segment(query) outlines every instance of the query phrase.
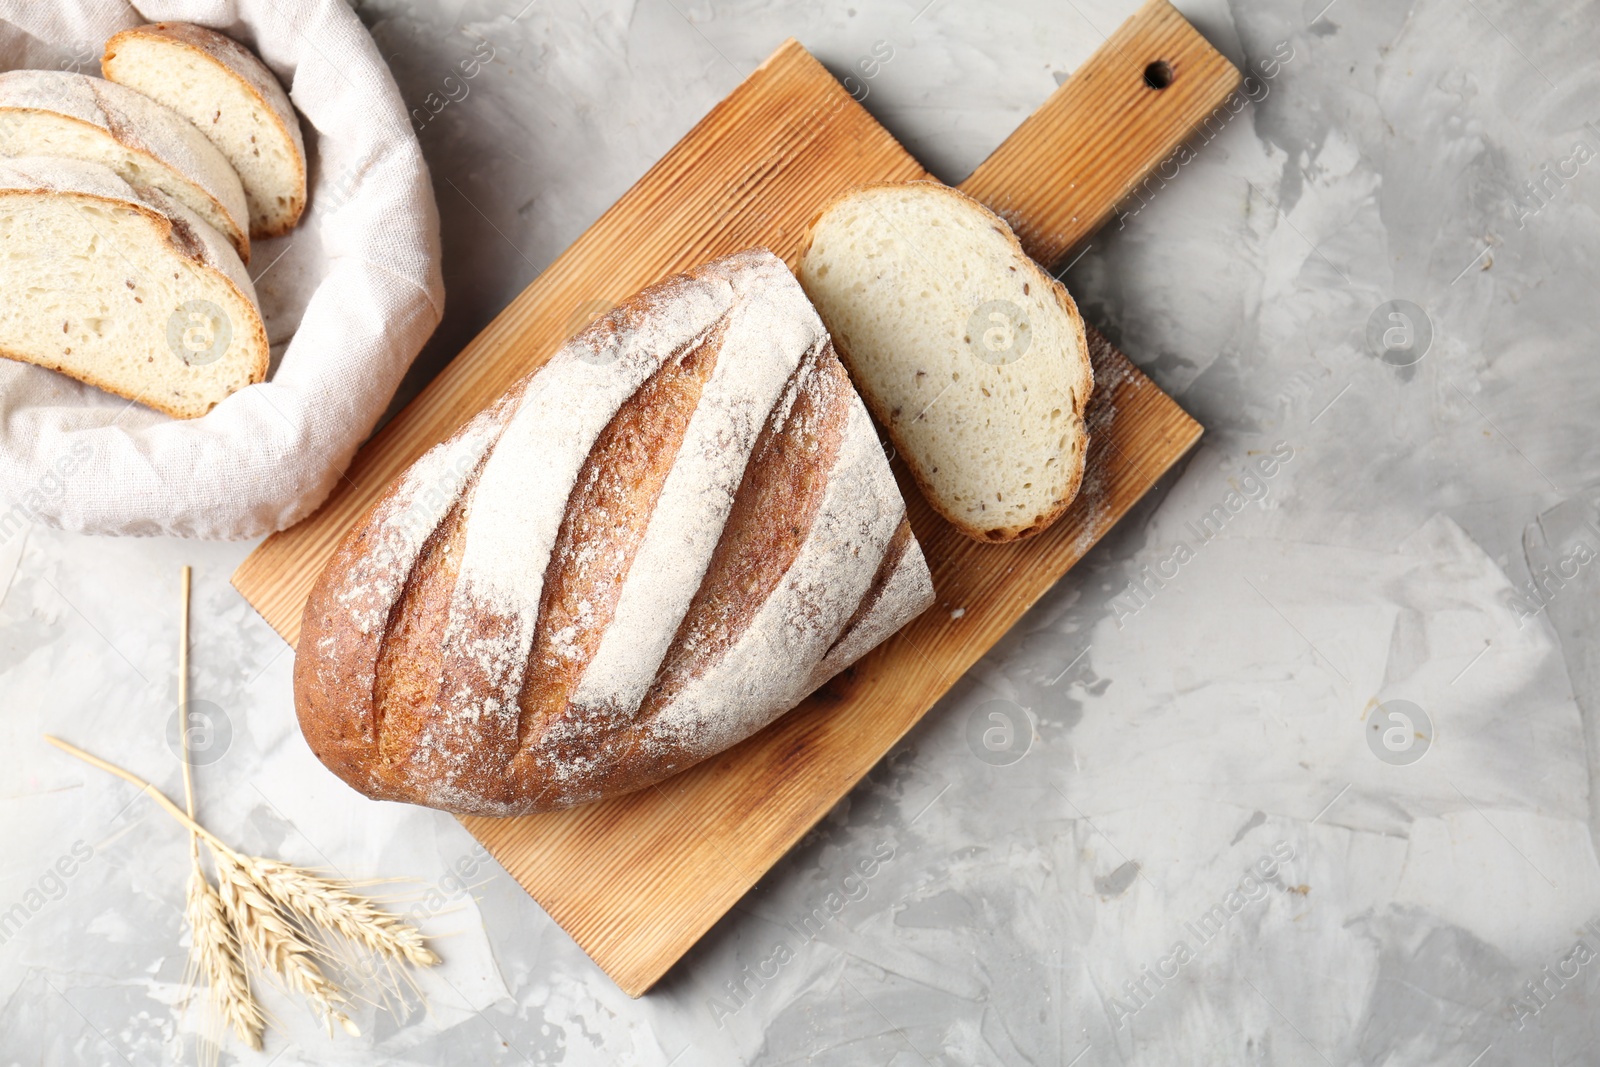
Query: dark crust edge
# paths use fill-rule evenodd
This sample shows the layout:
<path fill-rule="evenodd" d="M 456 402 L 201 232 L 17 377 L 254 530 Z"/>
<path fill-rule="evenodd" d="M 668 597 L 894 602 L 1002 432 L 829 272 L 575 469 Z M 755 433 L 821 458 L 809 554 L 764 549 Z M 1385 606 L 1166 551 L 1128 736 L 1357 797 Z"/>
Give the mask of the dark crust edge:
<path fill-rule="evenodd" d="M 0 196 L 37 195 L 69 196 L 135 210 L 156 224 L 164 240 L 174 253 L 197 263 L 226 285 L 243 304 L 254 309 L 254 305 L 225 273 L 204 262 L 203 256 L 194 255 L 177 234 L 177 227 L 184 224 L 143 203 L 67 189 L 38 187 L 0 189 Z M 202 417 L 211 411 L 221 400 L 202 406 L 198 404 L 182 407 L 156 401 L 141 394 L 133 395 L 90 373 L 81 374 L 71 373 L 0 346 L 0 357 L 43 367 L 111 394 L 140 404 L 176 419 L 184 420 Z M 264 381 L 270 358 L 270 347 L 264 326 L 258 310 L 250 319 L 250 334 L 259 345 L 259 357 L 245 384 L 233 392 Z"/>
<path fill-rule="evenodd" d="M 884 189 L 923 186 L 974 206 L 990 216 L 1024 267 L 1050 288 L 1076 328 L 1083 356 L 1075 415 L 1082 429 L 1083 453 L 1075 475 L 1058 501 L 1029 521 L 1012 526 L 992 528 L 973 526 L 952 512 L 933 489 L 926 473 L 897 439 L 892 423 L 869 390 L 856 388 L 875 419 L 887 432 L 929 506 L 967 538 L 986 544 L 1000 544 L 1024 540 L 1043 532 L 1068 510 L 1080 492 L 1087 466 L 1090 437 L 1085 417 L 1094 385 L 1092 364 L 1083 320 L 1067 288 L 1028 256 L 1008 222 L 983 203 L 954 188 L 933 180 L 918 179 L 910 181 L 871 182 L 855 186 L 829 199 L 808 222 L 796 261 L 801 264 L 809 253 L 817 223 L 835 207 L 854 197 Z M 846 345 L 835 335 L 832 341 L 843 357 L 847 370 L 852 363 Z"/>
<path fill-rule="evenodd" d="M 102 56 L 102 69 L 108 80 L 115 81 L 106 65 L 107 60 L 115 58 L 116 47 L 120 41 L 142 36 L 185 48 L 220 68 L 259 100 L 293 150 L 299 164 L 296 170 L 296 189 L 291 198 L 291 210 L 286 220 L 272 227 L 251 228 L 246 220 L 249 239 L 266 239 L 284 235 L 297 226 L 302 218 L 308 202 L 308 165 L 302 137 L 297 139 L 286 123 L 286 117 L 278 103 L 267 99 L 255 86 L 202 45 L 188 38 L 192 36 L 215 37 L 227 43 L 218 47 L 241 51 L 242 57 L 255 64 L 282 89 L 281 84 L 262 60 L 242 44 L 216 31 L 190 23 L 169 21 L 135 27 L 118 32 L 107 41 Z M 287 118 L 299 123 L 285 90 L 284 101 L 288 109 Z"/>
<path fill-rule="evenodd" d="M 192 186 L 216 207 L 218 214 L 233 223 L 234 232 L 217 231 L 234 249 L 244 264 L 248 265 L 251 258 L 247 219 L 243 227 L 210 190 L 200 183 L 188 177 L 154 152 L 138 137 L 138 144 L 132 144 L 121 134 L 120 123 L 112 126 L 113 116 L 99 96 L 99 87 L 92 87 L 102 111 L 107 117 L 109 124 L 102 126 L 84 119 L 45 107 L 17 106 L 0 106 L 0 112 L 25 112 L 48 115 L 64 121 L 75 123 L 109 136 L 124 150 L 149 160 L 164 170 L 170 171 L 186 184 Z"/>

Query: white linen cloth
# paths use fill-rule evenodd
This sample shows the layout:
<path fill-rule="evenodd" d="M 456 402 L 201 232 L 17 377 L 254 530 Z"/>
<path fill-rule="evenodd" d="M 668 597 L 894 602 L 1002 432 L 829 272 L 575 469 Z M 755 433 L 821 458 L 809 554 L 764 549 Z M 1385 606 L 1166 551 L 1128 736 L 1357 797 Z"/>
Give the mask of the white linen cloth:
<path fill-rule="evenodd" d="M 0 68 L 66 68 L 96 75 L 103 44 L 117 30 L 155 21 L 186 21 L 216 29 L 251 47 L 280 78 L 299 112 L 310 161 L 308 210 L 299 227 L 282 237 L 253 243 L 251 265 L 274 354 L 268 380 L 235 393 L 201 419 L 175 420 L 36 366 L 0 359 L 0 532 L 29 520 L 89 533 L 243 538 L 283 528 L 303 518 L 326 497 L 387 405 L 407 368 L 441 318 L 443 303 L 438 216 L 425 163 L 397 86 L 369 33 L 343 0 L 0 0 Z"/>

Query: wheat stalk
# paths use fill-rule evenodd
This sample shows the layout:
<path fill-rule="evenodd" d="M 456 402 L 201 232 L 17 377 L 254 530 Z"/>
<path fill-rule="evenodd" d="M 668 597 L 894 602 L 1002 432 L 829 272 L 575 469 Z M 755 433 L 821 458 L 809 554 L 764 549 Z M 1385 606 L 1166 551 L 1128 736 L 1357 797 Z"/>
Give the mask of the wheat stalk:
<path fill-rule="evenodd" d="M 211 1003 L 226 1024 L 230 1025 L 250 1049 L 261 1050 L 265 1019 L 250 990 L 241 948 L 235 931 L 229 922 L 220 896 L 196 863 L 192 870 L 188 888 L 187 915 L 192 937 L 191 962 L 209 984 Z"/>
<path fill-rule="evenodd" d="M 190 828 L 191 866 L 185 913 L 191 930 L 190 974 L 206 978 L 211 1004 L 227 1026 L 231 1024 L 241 1039 L 252 1049 L 261 1049 L 265 1020 L 251 992 L 236 930 L 230 924 L 217 891 L 210 884 L 201 865 L 197 830 Z M 189 748 L 188 697 L 188 673 L 191 567 L 183 566 L 180 576 L 181 602 L 178 683 L 181 753 L 186 815 L 193 821 L 195 813 L 192 767 Z"/>
<path fill-rule="evenodd" d="M 240 861 L 247 874 L 268 897 L 305 922 L 342 936 L 348 941 L 399 961 L 430 967 L 441 959 L 427 947 L 420 932 L 397 916 L 376 906 L 371 900 L 352 893 L 347 885 L 318 877 L 302 869 L 271 859 L 241 856 Z"/>
<path fill-rule="evenodd" d="M 342 1009 L 349 1003 L 343 992 L 327 978 L 316 961 L 313 949 L 253 878 L 240 855 L 225 847 L 212 846 L 212 853 L 218 876 L 220 898 L 226 915 L 257 962 L 264 969 L 279 976 L 289 989 L 306 997 L 332 1037 L 335 1023 L 352 1036 L 360 1036 L 360 1030 Z"/>
<path fill-rule="evenodd" d="M 400 963 L 428 966 L 441 962 L 414 927 L 353 891 L 349 883 L 327 880 L 283 862 L 240 854 L 196 821 L 187 719 L 190 567 L 182 568 L 178 694 L 185 807 L 180 808 L 154 786 L 130 772 L 48 734 L 46 741 L 79 759 L 134 784 L 190 831 L 191 868 L 185 904 L 192 937 L 187 978 L 204 975 L 216 1010 L 250 1048 L 260 1050 L 266 1020 L 251 990 L 245 963 L 246 949 L 257 964 L 307 999 L 332 1037 L 335 1024 L 354 1037 L 361 1032 L 345 1011 L 350 1000 L 323 971 L 318 957 L 338 962 L 318 932 L 340 935 L 348 943 Z M 201 864 L 199 842 L 203 837 L 211 852 L 219 884 L 213 888 Z"/>
<path fill-rule="evenodd" d="M 335 1024 L 356 1037 L 360 1030 L 345 1012 L 349 999 L 318 965 L 317 950 L 296 925 L 328 931 L 394 960 L 425 967 L 441 962 L 415 928 L 353 891 L 349 884 L 322 878 L 283 862 L 240 854 L 208 830 L 153 785 L 126 770 L 48 734 L 45 740 L 75 757 L 135 785 L 209 847 L 219 880 L 214 891 L 202 874 L 192 874 L 217 896 L 224 926 L 231 931 L 239 960 L 246 954 L 269 973 L 279 976 L 292 991 L 305 995 L 331 1035 Z M 235 1004 L 230 1020 L 260 1014 L 253 998 Z M 196 960 L 197 967 L 210 977 L 210 963 Z M 201 925 L 195 922 L 197 950 L 201 937 Z"/>

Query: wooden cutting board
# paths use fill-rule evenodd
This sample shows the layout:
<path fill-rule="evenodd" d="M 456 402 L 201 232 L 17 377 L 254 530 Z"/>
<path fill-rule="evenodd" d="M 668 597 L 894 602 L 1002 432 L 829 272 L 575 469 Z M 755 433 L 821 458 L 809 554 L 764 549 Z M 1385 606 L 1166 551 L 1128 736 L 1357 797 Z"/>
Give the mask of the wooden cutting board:
<path fill-rule="evenodd" d="M 912 524 L 933 573 L 939 604 L 762 733 L 650 790 L 564 812 L 511 819 L 466 818 L 465 825 L 620 987 L 634 997 L 644 992 L 891 748 L 936 702 L 1196 441 L 1202 429 L 1116 350 L 1091 330 L 1096 386 L 1088 417 L 1092 438 L 1083 490 L 1070 512 L 1044 534 L 1016 545 L 981 545 L 955 534 L 901 477 Z M 704 119 L 493 321 L 409 406 L 361 450 L 340 489 L 308 520 L 268 539 L 237 569 L 232 582 L 278 632 L 294 643 L 309 588 L 345 532 L 403 469 L 550 355 L 597 310 L 673 273 L 733 251 L 763 244 L 794 265 L 802 231 L 827 200 L 855 184 L 929 176 L 807 51 L 787 41 Z M 1241 75 L 1164 0 L 1152 0 L 1124 25 L 960 186 L 1008 218 L 1032 256 L 1049 267 L 1078 245 L 1237 87 Z"/>

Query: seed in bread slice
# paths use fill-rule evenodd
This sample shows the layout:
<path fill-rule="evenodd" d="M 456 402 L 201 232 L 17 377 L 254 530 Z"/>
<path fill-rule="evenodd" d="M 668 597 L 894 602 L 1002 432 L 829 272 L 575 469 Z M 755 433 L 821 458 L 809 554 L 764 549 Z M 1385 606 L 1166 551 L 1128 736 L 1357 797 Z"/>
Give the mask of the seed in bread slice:
<path fill-rule="evenodd" d="M 837 197 L 813 222 L 804 241 L 798 277 L 827 326 L 855 384 L 934 508 L 970 538 L 1001 543 L 1034 535 L 1058 518 L 1078 495 L 1088 439 L 1083 415 L 1094 383 L 1082 321 L 1066 289 L 1029 259 L 1005 221 L 971 198 L 935 182 L 915 182 L 862 188 Z"/>
<path fill-rule="evenodd" d="M 201 416 L 234 391 L 265 378 L 269 345 L 250 280 L 231 245 L 199 217 L 157 189 L 135 190 L 105 166 L 58 157 L 0 158 L 0 294 L 0 355 L 46 367 L 178 418 Z"/>
<path fill-rule="evenodd" d="M 245 196 L 237 174 L 219 150 L 187 119 L 136 91 L 108 81 L 68 71 L 18 70 L 0 73 L 0 156 L 57 156 L 105 165 L 131 184 L 159 189 L 191 210 L 229 239 L 243 262 L 249 263 L 248 215 Z"/>
<path fill-rule="evenodd" d="M 240 176 L 248 204 L 250 237 L 280 236 L 298 223 L 306 203 L 306 155 L 299 123 L 288 97 L 272 72 L 248 49 L 218 32 L 188 23 L 162 22 L 121 31 L 108 40 L 102 59 L 104 77 L 138 91 L 184 116 L 218 147 Z"/>

